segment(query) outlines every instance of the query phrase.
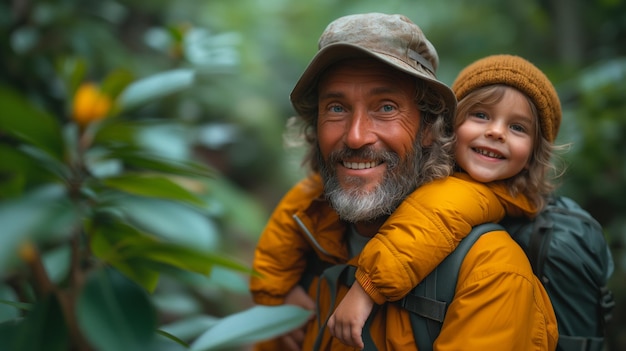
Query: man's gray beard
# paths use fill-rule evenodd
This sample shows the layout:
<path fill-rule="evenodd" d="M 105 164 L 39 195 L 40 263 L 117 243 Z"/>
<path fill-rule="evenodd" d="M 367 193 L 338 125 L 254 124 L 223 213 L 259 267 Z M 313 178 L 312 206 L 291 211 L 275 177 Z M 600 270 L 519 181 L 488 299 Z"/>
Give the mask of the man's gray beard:
<path fill-rule="evenodd" d="M 371 149 L 345 150 L 331 154 L 327 163 L 320 159 L 320 172 L 324 183 L 325 195 L 331 205 L 337 212 L 342 220 L 354 223 L 374 220 L 391 214 L 398 206 L 416 187 L 421 176 L 419 168 L 419 158 L 421 154 L 421 148 L 419 144 L 401 161 L 396 153 L 388 152 L 377 153 Z M 347 184 L 351 186 L 349 190 L 344 190 L 339 183 L 334 167 L 339 159 L 357 155 L 363 158 L 372 158 L 376 155 L 385 161 L 387 168 L 381 184 L 377 186 L 371 192 L 365 192 L 360 188 L 366 183 L 361 177 L 350 177 L 345 180 Z"/>

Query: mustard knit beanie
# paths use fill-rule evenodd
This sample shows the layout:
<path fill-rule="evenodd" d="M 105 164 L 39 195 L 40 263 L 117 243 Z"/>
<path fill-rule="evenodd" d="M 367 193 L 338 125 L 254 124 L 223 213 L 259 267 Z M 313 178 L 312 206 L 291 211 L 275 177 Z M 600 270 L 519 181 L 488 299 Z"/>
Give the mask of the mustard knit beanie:
<path fill-rule="evenodd" d="M 530 62 L 518 56 L 506 55 L 493 55 L 478 60 L 468 66 L 461 71 L 452 86 L 458 102 L 475 89 L 496 84 L 504 84 L 518 89 L 530 98 L 534 103 L 538 111 L 541 133 L 550 142 L 554 142 L 558 133 L 562 115 L 560 102 L 555 88 L 545 74 Z"/>

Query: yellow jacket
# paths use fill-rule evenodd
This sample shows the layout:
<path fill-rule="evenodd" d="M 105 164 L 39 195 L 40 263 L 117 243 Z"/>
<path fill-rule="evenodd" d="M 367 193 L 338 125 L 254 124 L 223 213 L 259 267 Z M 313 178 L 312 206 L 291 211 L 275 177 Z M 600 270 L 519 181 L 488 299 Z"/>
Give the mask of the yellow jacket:
<path fill-rule="evenodd" d="M 306 266 L 306 256 L 313 254 L 330 264 L 349 263 L 358 266 L 357 278 L 376 302 L 393 301 L 402 297 L 451 252 L 473 224 L 500 220 L 505 213 L 533 215 L 533 209 L 524 201 L 511 198 L 501 186 L 477 184 L 462 174 L 421 187 L 407 198 L 375 237 L 371 239 L 359 256 L 349 259 L 345 233 L 346 226 L 322 197 L 322 186 L 318 177 L 311 177 L 301 182 L 288 192 L 274 212 L 258 243 L 253 266 L 264 278 L 251 278 L 251 292 L 256 303 L 270 305 L 281 304 L 286 294 L 298 283 Z M 534 275 L 524 253 L 505 232 L 493 232 L 482 236 L 469 252 L 461 268 L 455 298 L 449 307 L 441 333 L 435 344 L 435 350 L 470 350 L 487 349 L 510 350 L 555 350 L 557 338 L 556 319 L 546 292 Z M 416 350 L 408 312 L 394 304 L 383 304 L 377 313 L 370 331 L 379 350 Z M 323 281 L 320 287 L 318 320 L 308 323 L 303 350 L 310 350 L 318 333 L 318 323 L 323 323 L 330 314 L 330 297 Z M 322 350 L 353 350 L 332 337 L 326 330 L 323 334 Z M 257 350 L 278 350 L 283 349 L 276 340 L 257 345 Z M 426 226 L 432 226 L 431 230 L 442 235 L 406 235 Z M 315 300 L 318 283 L 315 279 L 309 286 L 309 294 Z M 340 286 L 334 308 L 349 288 Z"/>

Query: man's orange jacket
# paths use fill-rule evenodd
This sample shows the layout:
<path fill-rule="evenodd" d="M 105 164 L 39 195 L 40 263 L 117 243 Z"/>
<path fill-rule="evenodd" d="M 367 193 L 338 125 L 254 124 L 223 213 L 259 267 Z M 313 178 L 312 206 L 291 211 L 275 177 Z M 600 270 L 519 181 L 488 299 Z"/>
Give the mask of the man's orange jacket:
<path fill-rule="evenodd" d="M 318 176 L 313 176 L 302 181 L 289 191 L 274 211 L 259 241 L 252 267 L 262 275 L 252 278 L 250 287 L 255 303 L 267 305 L 282 304 L 287 293 L 300 282 L 310 254 L 321 260 L 333 264 L 349 263 L 358 267 L 357 279 L 370 295 L 380 306 L 370 328 L 371 337 L 379 350 L 417 350 L 407 311 L 395 304 L 384 302 L 399 300 L 453 250 L 472 225 L 501 219 L 505 213 L 532 216 L 535 210 L 522 198 L 510 197 L 503 186 L 478 184 L 461 173 L 452 177 L 424 185 L 406 199 L 365 247 L 360 255 L 349 259 L 345 225 L 322 196 L 322 186 Z M 496 231 L 482 236 L 468 253 L 460 269 L 454 300 L 449 306 L 441 333 L 434 346 L 434 350 L 555 350 L 558 335 L 555 316 L 546 292 L 534 274 L 524 253 L 506 232 Z M 349 288 L 340 285 L 333 307 L 327 284 L 314 279 L 308 287 L 308 294 L 319 303 L 317 318 L 307 324 L 303 350 L 312 350 L 317 337 L 321 338 L 321 350 L 354 350 L 331 337 L 327 330 L 319 330 Z M 257 350 L 285 350 L 277 339 L 256 345 Z M 414 233 L 437 233 L 441 235 L 418 235 Z"/>

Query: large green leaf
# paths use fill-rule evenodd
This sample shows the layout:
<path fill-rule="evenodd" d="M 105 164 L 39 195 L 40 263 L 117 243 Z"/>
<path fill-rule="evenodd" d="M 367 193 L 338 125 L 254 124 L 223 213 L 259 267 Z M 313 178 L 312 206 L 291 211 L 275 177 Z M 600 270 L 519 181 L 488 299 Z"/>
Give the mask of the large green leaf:
<path fill-rule="evenodd" d="M 120 112 L 129 110 L 144 104 L 183 90 L 190 87 L 194 83 L 195 77 L 195 71 L 188 69 L 177 69 L 160 73 L 154 75 L 134 82 L 127 86 L 118 98 L 117 103 Z"/>
<path fill-rule="evenodd" d="M 193 205 L 201 207 L 206 206 L 205 202 L 195 195 L 171 180 L 161 176 L 154 175 L 134 174 L 127 173 L 120 176 L 107 178 L 102 180 L 103 185 L 136 195 L 166 199 L 177 201 L 186 202 Z"/>
<path fill-rule="evenodd" d="M 0 159 L 3 159 L 0 163 L 0 199 L 4 199 L 18 196 L 22 193 L 26 182 L 28 182 L 28 176 L 33 175 L 38 175 L 39 172 L 34 172 L 38 167 L 32 163 L 30 159 L 10 146 L 0 144 Z"/>
<path fill-rule="evenodd" d="M 40 299 L 35 306 L 33 310 L 29 312 L 24 320 L 14 323 L 9 323 L 3 324 L 3 327 L 9 327 L 10 334 L 5 334 L 0 329 L 0 336 L 2 336 L 0 346 L 8 350 L 29 350 L 64 351 L 69 349 L 68 331 L 60 305 L 55 295 L 47 295 Z"/>
<path fill-rule="evenodd" d="M 219 318 L 213 316 L 203 315 L 195 315 L 187 318 L 177 320 L 169 324 L 161 326 L 162 330 L 170 334 L 175 335 L 180 339 L 189 341 L 194 339 L 221 321 Z"/>
<path fill-rule="evenodd" d="M 188 347 L 187 343 L 177 338 L 177 336 L 169 334 L 160 330 L 157 330 L 156 338 L 154 340 L 152 345 L 148 349 L 151 351 L 187 351 Z"/>
<path fill-rule="evenodd" d="M 204 274 L 210 273 L 212 265 L 218 265 L 235 270 L 251 273 L 251 270 L 246 266 L 233 260 L 211 252 L 164 242 L 158 242 L 156 241 L 150 242 L 141 241 L 135 245 L 131 245 L 127 244 L 123 249 L 122 254 L 127 256 L 140 258 L 173 266 L 182 269 Z"/>
<path fill-rule="evenodd" d="M 152 262 L 140 259 L 132 259 L 114 261 L 110 262 L 111 265 L 147 291 L 151 293 L 155 290 L 158 284 L 160 276 L 159 270 L 155 268 Z"/>
<path fill-rule="evenodd" d="M 63 144 L 60 127 L 56 120 L 47 113 L 36 108 L 28 101 L 16 92 L 4 86 L 0 86 L 0 130 L 40 148 L 59 160 L 63 160 Z"/>
<path fill-rule="evenodd" d="M 42 260 L 48 276 L 52 283 L 60 284 L 67 276 L 70 270 L 71 262 L 71 251 L 70 244 L 66 243 L 57 247 L 42 252 Z"/>
<path fill-rule="evenodd" d="M 61 161 L 55 158 L 50 156 L 50 154 L 39 148 L 31 145 L 25 144 L 27 145 L 20 145 L 17 149 L 22 153 L 32 159 L 38 166 L 42 168 L 50 174 L 52 174 L 57 178 L 61 180 L 67 179 L 70 175 L 70 171 L 66 165 Z"/>
<path fill-rule="evenodd" d="M 30 240 L 49 240 L 63 238 L 72 234 L 72 225 L 76 224 L 79 219 L 78 215 L 69 203 L 63 185 L 51 185 L 34 190 L 17 199 L 0 202 L 0 223 L 2 223 L 2 233 L 0 237 L 0 272 L 3 272 L 16 256 L 19 246 Z"/>
<path fill-rule="evenodd" d="M 207 201 L 213 201 L 218 202 L 223 209 L 221 216 L 226 225 L 241 233 L 247 234 L 250 239 L 256 241 L 266 224 L 269 213 L 266 207 L 256 198 L 248 192 L 242 190 L 231 180 L 221 177 L 214 177 L 203 180 L 207 190 L 204 196 Z"/>
<path fill-rule="evenodd" d="M 56 69 L 68 93 L 68 95 L 73 96 L 77 88 L 84 80 L 87 69 L 87 61 L 83 58 L 74 56 L 60 57 L 56 63 L 57 68 Z"/>
<path fill-rule="evenodd" d="M 102 83 L 101 87 L 103 92 L 114 99 L 131 83 L 135 75 L 130 71 L 123 69 L 116 69 L 108 74 Z"/>
<path fill-rule="evenodd" d="M 118 160 L 131 169 L 140 169 L 186 176 L 192 176 L 209 177 L 213 176 L 213 171 L 206 165 L 190 160 L 190 150 L 194 141 L 189 138 L 191 130 L 180 123 L 174 123 L 168 120 L 151 120 L 131 121 L 120 119 L 108 119 L 101 123 L 93 139 L 95 150 L 89 150 L 96 154 L 98 158 L 108 160 L 113 159 Z"/>
<path fill-rule="evenodd" d="M 183 176 L 213 177 L 215 172 L 205 165 L 189 160 L 182 160 L 167 158 L 141 150 L 116 150 L 108 153 L 105 157 L 111 159 L 118 159 L 131 168 L 166 173 Z"/>
<path fill-rule="evenodd" d="M 203 334 L 195 341 L 191 344 L 191 351 L 202 351 L 235 346 L 245 345 L 278 336 L 303 325 L 311 315 L 311 311 L 292 305 L 282 305 L 278 306 L 255 306 L 241 312 L 233 314 L 224 318 L 218 323 Z"/>
<path fill-rule="evenodd" d="M 150 238 L 143 236 L 139 231 L 132 227 L 120 222 L 112 221 L 105 225 L 101 224 L 96 228 L 90 231 L 90 248 L 92 253 L 98 258 L 114 267 L 148 291 L 154 291 L 157 285 L 160 273 L 151 266 L 148 266 L 140 260 L 130 257 L 122 252 L 127 242 L 131 242 L 140 241 L 132 238 L 143 238 L 147 242 Z"/>
<path fill-rule="evenodd" d="M 252 270 L 247 266 L 232 259 L 209 252 L 203 252 L 187 247 L 178 246 L 168 243 L 156 242 L 148 243 L 140 241 L 133 245 L 125 241 L 124 247 L 120 248 L 116 260 L 108 260 L 114 265 L 118 265 L 123 264 L 121 271 L 131 273 L 130 277 L 139 282 L 151 292 L 156 286 L 146 283 L 152 283 L 146 278 L 151 278 L 150 272 L 174 274 L 175 271 L 167 267 L 170 266 L 188 273 L 198 273 L 203 276 L 209 275 L 212 271 L 215 265 L 248 274 L 252 274 Z"/>
<path fill-rule="evenodd" d="M 215 251 L 219 242 L 218 230 L 212 220 L 204 214 L 185 204 L 177 202 L 159 199 L 128 196 L 118 196 L 107 201 L 106 206 L 110 207 L 113 211 L 117 210 L 120 214 L 120 219 L 136 227 L 142 232 L 152 234 L 172 243 L 202 250 Z"/>
<path fill-rule="evenodd" d="M 17 318 L 20 314 L 20 310 L 18 308 L 18 304 L 20 304 L 17 299 L 17 297 L 13 289 L 7 285 L 0 284 L 0 323 Z"/>
<path fill-rule="evenodd" d="M 166 266 L 170 266 L 184 271 L 200 273 L 207 276 L 215 265 L 229 269 L 251 274 L 253 273 L 249 267 L 230 258 L 225 257 L 207 250 L 199 250 L 193 247 L 183 246 L 161 241 L 140 232 L 133 228 L 122 223 L 104 225 L 91 231 L 91 250 L 95 256 L 115 267 L 149 291 L 153 291 L 156 286 L 160 272 L 170 273 L 174 272 Z"/>
<path fill-rule="evenodd" d="M 130 280 L 111 268 L 102 268 L 91 273 L 79 297 L 76 309 L 76 314 L 81 330 L 96 350 L 104 351 L 137 350 L 147 350 L 147 346 L 154 340 L 157 316 L 146 292 Z"/>

